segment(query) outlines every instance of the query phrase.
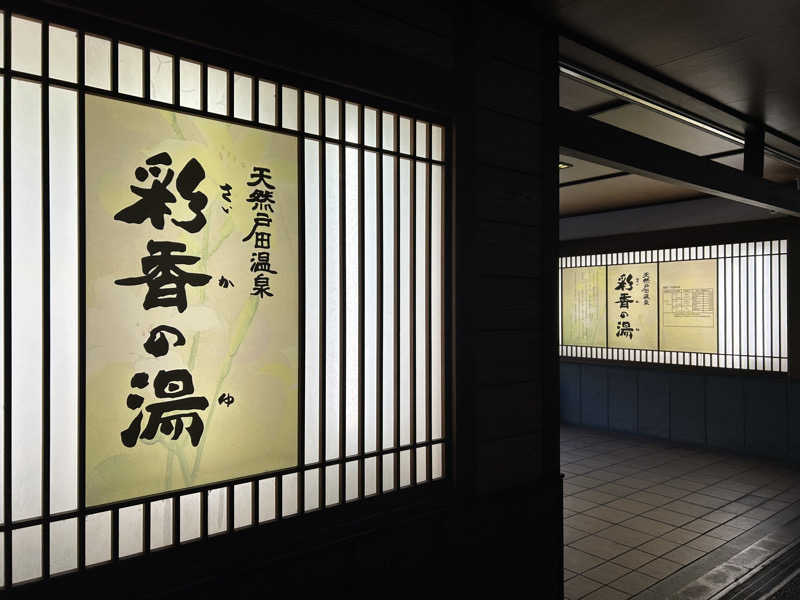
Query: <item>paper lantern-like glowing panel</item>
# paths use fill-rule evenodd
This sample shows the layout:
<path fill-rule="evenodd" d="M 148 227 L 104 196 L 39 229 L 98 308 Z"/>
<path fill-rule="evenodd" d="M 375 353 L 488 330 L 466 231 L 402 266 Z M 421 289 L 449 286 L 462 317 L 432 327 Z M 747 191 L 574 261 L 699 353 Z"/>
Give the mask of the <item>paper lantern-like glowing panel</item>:
<path fill-rule="evenodd" d="M 297 465 L 298 439 L 298 232 L 297 141 L 295 137 L 167 110 L 88 95 L 85 101 L 86 335 L 86 504 L 93 506 L 262 473 Z"/>
<path fill-rule="evenodd" d="M 583 267 L 564 269 L 562 273 L 562 296 L 563 300 L 562 315 L 563 339 L 566 345 L 602 347 L 606 345 L 606 267 L 600 266 Z"/>
<path fill-rule="evenodd" d="M 658 349 L 658 265 L 653 263 L 608 266 L 607 280 L 608 324 L 608 347 L 653 350 Z"/>
<path fill-rule="evenodd" d="M 660 265 L 661 316 L 660 325 L 661 348 L 666 351 L 685 351 L 711 353 L 717 352 L 717 261 L 712 259 L 664 263 Z"/>

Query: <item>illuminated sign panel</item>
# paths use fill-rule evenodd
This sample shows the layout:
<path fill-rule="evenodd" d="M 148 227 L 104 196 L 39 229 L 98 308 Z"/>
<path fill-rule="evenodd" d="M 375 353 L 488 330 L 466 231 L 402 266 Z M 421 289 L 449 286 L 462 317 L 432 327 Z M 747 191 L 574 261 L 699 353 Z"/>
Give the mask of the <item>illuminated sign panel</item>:
<path fill-rule="evenodd" d="M 652 250 L 560 257 L 559 303 L 561 307 L 559 349 L 560 356 L 767 371 L 788 372 L 788 261 L 789 251 L 787 239 Z M 604 340 L 600 339 L 596 327 L 605 318 Z"/>
<path fill-rule="evenodd" d="M 585 267 L 565 270 L 562 278 L 563 294 L 565 301 L 563 307 L 563 333 L 566 344 L 588 346 L 604 346 L 606 342 L 605 325 L 606 321 L 605 302 L 606 289 L 605 274 L 605 267 Z"/>
<path fill-rule="evenodd" d="M 608 347 L 615 348 L 658 349 L 658 307 L 657 302 L 658 280 L 658 265 L 653 263 L 648 264 L 614 265 L 607 267 L 608 288 Z"/>
<path fill-rule="evenodd" d="M 668 351 L 682 351 L 712 353 L 717 352 L 717 260 L 696 260 L 681 262 L 668 262 L 660 265 L 661 317 L 660 325 L 661 349 Z"/>
<path fill-rule="evenodd" d="M 295 137 L 156 108 L 86 95 L 86 203 L 86 505 L 97 505 L 291 467 L 297 465 L 298 407 L 298 265 L 297 141 Z"/>

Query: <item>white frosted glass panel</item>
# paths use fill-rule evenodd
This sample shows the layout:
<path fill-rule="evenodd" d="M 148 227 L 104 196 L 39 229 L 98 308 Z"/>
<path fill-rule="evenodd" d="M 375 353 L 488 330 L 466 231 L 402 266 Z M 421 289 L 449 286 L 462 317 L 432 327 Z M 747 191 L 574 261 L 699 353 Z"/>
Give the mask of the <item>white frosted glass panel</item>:
<path fill-rule="evenodd" d="M 382 192 L 383 240 L 383 311 L 382 315 L 383 319 L 382 412 L 382 433 L 383 449 L 395 446 L 394 427 L 395 378 L 394 364 L 395 358 L 395 321 L 394 292 L 396 279 L 394 266 L 395 228 L 395 158 L 384 156 L 382 172 L 383 188 Z"/>
<path fill-rule="evenodd" d="M 282 117 L 282 127 L 289 129 L 295 130 L 297 129 L 298 99 L 297 89 L 281 86 L 282 96 L 282 109 L 281 113 Z"/>
<path fill-rule="evenodd" d="M 376 450 L 376 427 L 378 393 L 377 386 L 377 370 L 379 366 L 376 361 L 377 353 L 378 288 L 377 273 L 378 264 L 377 229 L 377 204 L 378 200 L 377 179 L 377 154 L 365 151 L 364 156 L 364 283 L 364 440 L 364 452 L 372 452 Z"/>
<path fill-rule="evenodd" d="M 97 564 L 111 560 L 111 513 L 107 511 L 86 516 L 85 524 L 85 541 L 86 545 L 85 552 L 86 565 Z"/>
<path fill-rule="evenodd" d="M 443 128 L 434 124 L 431 128 L 431 159 L 440 161 L 443 160 Z"/>
<path fill-rule="evenodd" d="M 54 513 L 77 509 L 78 437 L 78 299 L 78 261 L 77 118 L 77 97 L 74 91 L 51 86 L 49 99 L 50 159 L 49 164 L 50 186 L 50 295 L 52 304 L 50 310 L 50 462 L 50 510 Z"/>
<path fill-rule="evenodd" d="M 275 519 L 276 515 L 275 490 L 275 482 L 274 478 L 271 478 L 259 481 L 259 522 L 265 522 Z"/>
<path fill-rule="evenodd" d="M 359 470 L 357 461 L 352 461 L 345 464 L 345 487 L 346 489 L 345 498 L 347 502 L 358 498 L 358 478 Z"/>
<path fill-rule="evenodd" d="M 12 83 L 11 130 L 11 164 L 13 176 L 11 181 L 12 277 L 12 293 L 11 335 L 14 342 L 11 365 L 12 369 L 12 480 L 13 488 L 12 515 L 15 520 L 35 517 L 41 514 L 42 382 L 42 256 L 41 123 L 41 89 L 39 84 L 14 79 Z"/>
<path fill-rule="evenodd" d="M 345 103 L 345 140 L 354 143 L 359 143 L 359 116 L 358 105 L 351 103 Z"/>
<path fill-rule="evenodd" d="M 431 248 L 431 330 L 430 334 L 431 342 L 431 435 L 433 439 L 441 438 L 444 430 L 443 421 L 443 354 L 444 350 L 443 339 L 443 294 L 442 290 L 443 282 L 443 244 L 444 236 L 443 227 L 444 217 L 443 184 L 442 167 L 435 165 L 431 167 Z"/>
<path fill-rule="evenodd" d="M 41 74 L 41 22 L 34 20 L 16 16 L 11 17 L 11 36 L 12 46 L 11 57 L 13 70 L 39 75 Z"/>
<path fill-rule="evenodd" d="M 293 473 L 282 477 L 282 514 L 284 517 L 296 514 L 298 509 L 298 477 L 297 473 Z"/>
<path fill-rule="evenodd" d="M 781 338 L 781 357 L 788 357 L 788 313 L 787 292 L 788 288 L 787 275 L 787 254 L 780 254 L 780 298 L 781 330 L 780 334 Z M 785 241 L 781 241 L 782 249 Z"/>
<path fill-rule="evenodd" d="M 202 71 L 202 66 L 198 63 L 181 59 L 179 63 L 179 69 L 180 105 L 188 108 L 201 109 Z"/>
<path fill-rule="evenodd" d="M 780 321 L 787 317 L 780 311 L 780 290 L 781 286 L 780 279 L 780 267 L 778 254 L 771 257 L 772 269 L 772 287 L 774 291 L 772 295 L 772 309 L 775 316 L 772 325 L 772 356 L 780 357 Z"/>
<path fill-rule="evenodd" d="M 48 58 L 50 77 L 72 82 L 76 82 L 77 70 L 77 35 L 76 31 L 52 25 L 49 25 L 49 47 Z"/>
<path fill-rule="evenodd" d="M 416 143 L 416 154 L 418 157 L 427 158 L 427 123 L 418 121 L 416 124 L 416 133 L 415 137 Z"/>
<path fill-rule="evenodd" d="M 339 503 L 339 465 L 333 465 L 325 468 L 325 502 L 326 506 Z"/>
<path fill-rule="evenodd" d="M 339 418 L 340 366 L 339 359 L 340 336 L 339 301 L 340 294 L 339 201 L 339 147 L 332 144 L 326 144 L 326 186 L 325 190 L 326 200 L 326 373 L 326 446 L 325 455 L 327 459 L 337 458 L 339 454 Z"/>
<path fill-rule="evenodd" d="M 353 455 L 358 452 L 359 433 L 358 429 L 359 413 L 359 233 L 360 229 L 359 216 L 359 175 L 358 152 L 355 148 L 345 148 L 345 191 L 346 195 L 345 232 L 346 324 L 345 337 L 346 377 L 345 383 L 346 399 L 346 455 Z"/>
<path fill-rule="evenodd" d="M 415 231 L 414 235 L 415 247 L 415 374 L 416 381 L 415 398 L 415 441 L 426 441 L 427 409 L 427 344 L 429 337 L 426 327 L 427 313 L 427 272 L 426 266 L 428 244 L 427 235 L 427 213 L 428 207 L 427 182 L 428 184 L 426 163 L 417 162 L 415 172 L 416 185 L 415 200 Z"/>
<path fill-rule="evenodd" d="M 252 523 L 252 482 L 234 485 L 234 527 L 239 528 L 251 525 Z"/>
<path fill-rule="evenodd" d="M 42 566 L 41 561 L 42 555 L 41 546 L 42 542 L 41 535 L 41 526 L 38 525 L 14 530 L 12 536 L 13 553 L 12 558 L 12 583 L 18 583 L 41 577 Z"/>
<path fill-rule="evenodd" d="M 133 95 L 140 97 L 143 95 L 143 53 L 140 48 L 120 43 L 118 46 L 118 89 L 120 93 Z"/>
<path fill-rule="evenodd" d="M 382 457 L 382 487 L 383 491 L 389 491 L 394 489 L 394 454 L 387 454 Z"/>
<path fill-rule="evenodd" d="M 325 97 L 325 136 L 330 138 L 339 139 L 340 135 L 340 121 L 339 117 L 340 111 L 339 106 L 340 104 L 338 100 Z"/>
<path fill-rule="evenodd" d="M 271 125 L 276 125 L 276 85 L 271 82 L 263 81 L 259 80 L 258 85 L 258 97 L 259 101 L 258 112 L 258 119 L 260 123 Z"/>
<path fill-rule="evenodd" d="M 717 274 L 718 288 L 717 304 L 718 326 L 718 352 L 723 353 L 725 350 L 725 325 L 723 319 L 718 316 L 724 314 L 726 299 L 724 281 L 724 262 L 718 259 L 717 264 Z M 561 306 L 560 297 L 559 295 L 559 306 Z M 560 317 L 559 319 L 559 329 L 560 327 Z M 559 288 L 560 290 L 560 281 Z"/>
<path fill-rule="evenodd" d="M 739 272 L 739 258 L 730 258 L 731 274 L 731 296 L 732 300 L 731 307 L 731 316 L 733 336 L 733 342 L 732 347 L 734 355 L 738 355 L 741 351 L 740 346 L 740 318 L 739 309 L 740 305 L 739 298 L 740 287 Z M 734 356 L 734 359 L 738 358 Z"/>
<path fill-rule="evenodd" d="M 305 204 L 304 208 L 305 220 L 305 369 L 304 377 L 305 417 L 305 459 L 307 464 L 317 462 L 319 458 L 319 432 L 320 336 L 319 325 L 321 321 L 320 308 L 320 221 L 319 142 L 305 140 L 305 154 L 304 182 Z"/>
<path fill-rule="evenodd" d="M 221 533 L 227 530 L 227 487 L 221 487 L 209 491 L 207 504 L 208 514 L 208 534 L 211 535 Z"/>
<path fill-rule="evenodd" d="M 748 308 L 747 312 L 748 332 L 748 355 L 753 356 L 756 352 L 756 332 L 755 323 L 757 315 L 756 273 L 755 266 L 755 258 L 751 256 L 747 258 L 748 270 Z"/>
<path fill-rule="evenodd" d="M 85 35 L 84 40 L 85 63 L 84 76 L 86 85 L 107 90 L 111 88 L 111 44 L 109 40 L 104 39 L 93 36 Z"/>
<path fill-rule="evenodd" d="M 306 92 L 304 95 L 304 128 L 306 133 L 317 135 L 319 134 L 320 97 L 316 94 Z"/>
<path fill-rule="evenodd" d="M 234 72 L 234 117 L 242 119 L 251 120 L 253 115 L 253 84 L 251 78 Z"/>
<path fill-rule="evenodd" d="M 4 483 L 3 478 L 0 478 L 0 512 L 0 522 L 3 522 L 4 508 Z M 5 436 L 4 427 L 0 425 L 0 461 L 4 461 L 4 442 Z M 4 344 L 0 344 L 0 375 L 4 375 Z M 0 245 L 4 245 L 4 217 L 0 214 Z M 4 317 L 0 317 L 0 332 L 5 337 L 7 325 Z M 0 295 L 0 309 L 5 315 L 5 299 L 4 295 Z M 5 391 L 0 387 L 0 406 L 4 406 L 5 400 Z M 0 93 L 0 111 L 4 111 L 4 95 Z M 4 181 L 4 166 L 0 163 L 0 182 Z M 5 271 L 5 258 L 0 255 L 0 264 Z M 4 196 L 3 186 L 0 184 L 0 200 L 4 201 L 3 194 Z M 2 120 L 0 120 L 0 136 L 4 133 Z M 4 85 L 4 78 L 0 76 L 0 85 Z M 0 26 L 4 21 L 0 18 Z M 0 36 L 0 41 L 2 41 L 2 36 Z"/>
<path fill-rule="evenodd" d="M 764 284 L 763 259 L 758 256 L 755 260 L 755 336 L 756 343 L 755 348 L 756 355 L 763 356 L 763 343 L 764 339 L 763 324 L 763 312 Z"/>
<path fill-rule="evenodd" d="M 404 487 L 410 485 L 411 481 L 411 454 L 410 450 L 404 450 L 400 452 L 400 487 Z"/>
<path fill-rule="evenodd" d="M 441 478 L 443 473 L 443 448 L 442 444 L 437 444 L 432 447 L 432 478 L 434 479 Z"/>
<path fill-rule="evenodd" d="M 763 322 L 764 342 L 764 353 L 766 356 L 770 355 L 772 344 L 771 333 L 772 335 L 772 319 L 773 317 L 771 309 L 772 305 L 771 299 L 773 295 L 771 265 L 771 260 L 769 255 L 762 256 L 764 275 L 764 318 Z M 767 365 L 767 369 L 771 368 Z M 766 249 L 768 250 L 768 244 Z"/>
<path fill-rule="evenodd" d="M 399 151 L 404 154 L 411 154 L 411 120 L 406 117 L 399 117 L 399 130 L 400 144 Z"/>
<path fill-rule="evenodd" d="M 173 58 L 169 55 L 151 51 L 149 55 L 150 67 L 150 97 L 154 100 L 169 103 L 173 103 Z"/>
<path fill-rule="evenodd" d="M 395 115 L 393 114 L 384 112 L 382 115 L 382 145 L 383 149 L 392 151 L 396 149 L 395 142 Z"/>
<path fill-rule="evenodd" d="M 400 320 L 400 395 L 399 399 L 400 407 L 400 445 L 407 445 L 410 441 L 411 371 L 410 355 L 411 349 L 410 327 L 411 289 L 410 283 L 411 273 L 411 257 L 410 253 L 412 217 L 411 206 L 411 176 L 410 161 L 406 159 L 400 159 L 400 246 L 399 277 L 400 295 L 399 300 Z"/>
<path fill-rule="evenodd" d="M 207 110 L 212 113 L 224 115 L 228 113 L 228 73 L 226 70 L 208 66 L 206 71 L 207 75 Z"/>
<path fill-rule="evenodd" d="M 422 482 L 427 481 L 427 447 L 421 447 L 416 449 L 416 482 Z"/>
<path fill-rule="evenodd" d="M 54 574 L 69 571 L 77 568 L 77 519 L 73 518 L 60 521 L 52 522 L 50 526 L 50 572 Z"/>
<path fill-rule="evenodd" d="M 150 541 L 151 549 L 155 549 L 173 544 L 172 543 L 172 523 L 173 501 L 170 499 L 154 501 L 150 505 Z"/>
<path fill-rule="evenodd" d="M 185 495 L 180 497 L 180 542 L 185 542 L 200 537 L 200 510 L 201 502 L 199 492 L 193 494 Z"/>
<path fill-rule="evenodd" d="M 378 112 L 374 109 L 366 107 L 364 110 L 364 144 L 371 147 L 375 147 L 377 144 L 377 120 Z"/>
<path fill-rule="evenodd" d="M 143 541 L 142 537 L 143 527 L 143 505 L 133 505 L 135 506 L 121 508 L 119 511 L 119 556 L 122 557 L 137 554 L 143 552 Z"/>
<path fill-rule="evenodd" d="M 312 469 L 304 473 L 304 505 L 305 511 L 309 511 L 318 509 L 320 504 L 319 493 L 319 469 Z"/>
<path fill-rule="evenodd" d="M 364 490 L 365 496 L 370 496 L 377 493 L 377 457 L 371 457 L 364 460 Z"/>

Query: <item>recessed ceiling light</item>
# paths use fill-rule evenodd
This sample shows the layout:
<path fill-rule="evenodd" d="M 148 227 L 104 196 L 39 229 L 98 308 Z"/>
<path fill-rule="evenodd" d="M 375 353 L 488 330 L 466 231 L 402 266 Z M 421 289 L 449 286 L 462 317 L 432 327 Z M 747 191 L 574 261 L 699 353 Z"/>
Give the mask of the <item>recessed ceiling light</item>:
<path fill-rule="evenodd" d="M 559 161 L 558 164 L 558 168 L 561 169 L 566 169 L 572 167 L 573 165 L 569 163 L 561 161 Z"/>

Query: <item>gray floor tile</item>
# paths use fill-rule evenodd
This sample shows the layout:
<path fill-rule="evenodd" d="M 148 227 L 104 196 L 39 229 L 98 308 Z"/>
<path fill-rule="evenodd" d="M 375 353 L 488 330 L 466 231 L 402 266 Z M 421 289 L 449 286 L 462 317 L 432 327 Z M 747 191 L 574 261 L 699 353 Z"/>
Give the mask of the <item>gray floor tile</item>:
<path fill-rule="evenodd" d="M 630 569 L 616 564 L 612 562 L 606 562 L 586 572 L 585 576 L 603 584 L 607 584 L 630 572 Z"/>
<path fill-rule="evenodd" d="M 576 573 L 582 573 L 599 565 L 604 561 L 599 558 L 576 549 L 569 546 L 564 547 L 564 567 Z"/>
<path fill-rule="evenodd" d="M 627 498 L 621 498 L 607 504 L 610 507 L 634 514 L 634 515 L 643 513 L 653 509 L 653 505 L 648 504 Z"/>
<path fill-rule="evenodd" d="M 674 542 L 680 545 L 686 544 L 689 540 L 694 539 L 700 535 L 700 533 L 682 528 L 677 528 L 667 533 L 659 538 L 669 541 Z"/>
<path fill-rule="evenodd" d="M 620 510 L 618 510 L 607 505 L 603 505 L 587 510 L 584 514 L 612 523 L 619 523 L 635 516 L 630 513 Z"/>
<path fill-rule="evenodd" d="M 604 586 L 593 592 L 584 598 L 583 600 L 625 600 L 630 597 L 630 595 L 607 586 Z"/>
<path fill-rule="evenodd" d="M 662 538 L 656 538 L 639 546 L 638 549 L 653 555 L 656 556 L 661 556 L 679 547 L 679 544 L 665 540 Z"/>
<path fill-rule="evenodd" d="M 578 575 L 565 582 L 564 587 L 564 591 L 565 595 L 572 600 L 578 600 L 584 597 L 601 586 L 601 584 L 580 575 Z"/>
<path fill-rule="evenodd" d="M 572 527 L 591 533 L 595 533 L 611 526 L 611 524 L 596 518 L 581 514 L 577 514 L 565 519 L 564 523 Z"/>
<path fill-rule="evenodd" d="M 635 547 L 653 539 L 653 535 L 630 529 L 621 525 L 617 525 L 603 530 L 596 534 L 600 536 L 631 547 Z"/>
<path fill-rule="evenodd" d="M 675 528 L 673 526 L 641 516 L 637 516 L 621 524 L 624 526 L 650 535 L 661 536 Z"/>
<path fill-rule="evenodd" d="M 658 558 L 636 569 L 640 572 L 660 580 L 667 577 L 676 571 L 682 568 L 682 565 L 664 558 Z"/>
<path fill-rule="evenodd" d="M 716 523 L 702 519 L 698 519 L 683 526 L 683 528 L 692 531 L 699 533 L 705 533 L 718 526 Z"/>
<path fill-rule="evenodd" d="M 616 557 L 612 562 L 630 569 L 636 569 L 649 562 L 650 562 L 656 558 L 655 556 L 636 549 L 634 549 Z"/>
<path fill-rule="evenodd" d="M 727 541 L 733 539 L 744 532 L 743 530 L 729 525 L 722 525 L 707 532 L 709 536 L 716 537 Z"/>
<path fill-rule="evenodd" d="M 616 542 L 599 536 L 587 536 L 572 543 L 570 546 L 584 552 L 586 552 L 604 559 L 609 560 L 629 550 L 628 546 Z"/>
<path fill-rule="evenodd" d="M 703 551 L 687 546 L 682 546 L 664 555 L 664 558 L 683 565 L 686 565 L 696 560 L 705 554 Z"/>
<path fill-rule="evenodd" d="M 633 571 L 617 580 L 610 585 L 610 586 L 629 594 L 636 594 L 649 587 L 658 581 L 656 578 L 637 571 Z"/>
<path fill-rule="evenodd" d="M 702 535 L 687 542 L 686 546 L 691 547 L 704 552 L 707 553 L 726 543 L 726 540 L 707 535 Z"/>

